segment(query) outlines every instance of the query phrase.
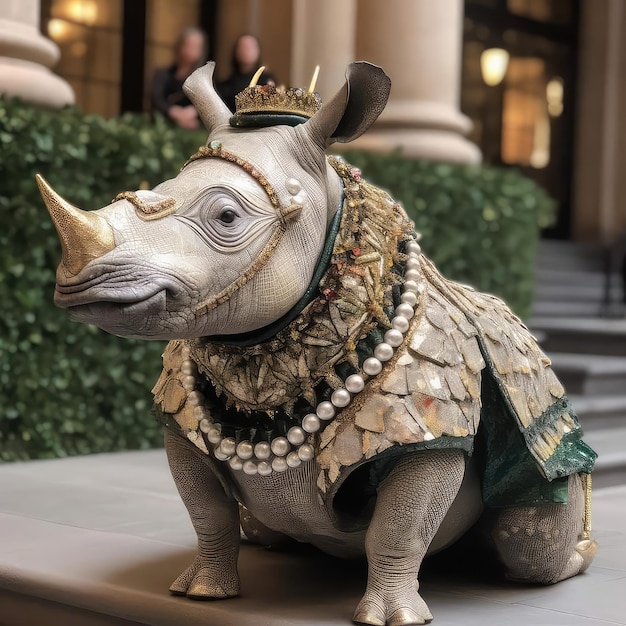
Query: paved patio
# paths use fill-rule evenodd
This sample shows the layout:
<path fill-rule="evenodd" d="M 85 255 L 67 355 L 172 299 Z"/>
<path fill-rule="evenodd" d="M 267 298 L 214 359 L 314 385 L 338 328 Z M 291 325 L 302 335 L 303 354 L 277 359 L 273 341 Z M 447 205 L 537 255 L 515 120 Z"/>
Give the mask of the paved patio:
<path fill-rule="evenodd" d="M 346 626 L 365 585 L 364 564 L 338 561 L 308 549 L 282 554 L 246 544 L 240 558 L 243 597 L 225 602 L 194 602 L 168 595 L 167 586 L 194 556 L 194 533 L 170 476 L 162 449 L 144 452 L 120 453 L 0 466 L 0 626 L 123 626 L 143 623 L 155 626 L 231 625 L 282 626 L 291 625 Z M 422 593 L 435 616 L 435 625 L 492 626 L 590 626 L 594 624 L 626 624 L 626 485 L 597 490 L 594 495 L 594 535 L 601 545 L 593 566 L 586 574 L 551 587 L 509 585 L 464 563 L 458 563 L 462 574 L 452 575 L 442 571 L 452 563 L 450 557 L 426 566 L 422 578 Z"/>

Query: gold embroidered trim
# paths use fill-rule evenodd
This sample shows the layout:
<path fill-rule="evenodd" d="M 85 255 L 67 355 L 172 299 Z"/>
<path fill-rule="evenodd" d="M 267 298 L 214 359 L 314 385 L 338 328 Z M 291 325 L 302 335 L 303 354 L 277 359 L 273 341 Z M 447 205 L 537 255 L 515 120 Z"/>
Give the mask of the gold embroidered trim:
<path fill-rule="evenodd" d="M 224 149 L 220 141 L 213 141 L 207 146 L 201 146 L 196 153 L 189 158 L 182 167 L 181 171 L 191 163 L 199 159 L 214 157 L 220 158 L 237 165 L 243 169 L 251 176 L 262 186 L 269 198 L 272 204 L 276 209 L 280 209 L 280 202 L 277 194 L 273 186 L 269 181 L 253 164 L 233 153 Z"/>
<path fill-rule="evenodd" d="M 151 221 L 159 219 L 176 211 L 176 200 L 173 198 L 166 198 L 158 202 L 152 203 L 147 203 L 140 198 L 134 191 L 125 191 L 116 195 L 112 202 L 127 200 L 138 210 L 137 214 L 143 221 Z"/>

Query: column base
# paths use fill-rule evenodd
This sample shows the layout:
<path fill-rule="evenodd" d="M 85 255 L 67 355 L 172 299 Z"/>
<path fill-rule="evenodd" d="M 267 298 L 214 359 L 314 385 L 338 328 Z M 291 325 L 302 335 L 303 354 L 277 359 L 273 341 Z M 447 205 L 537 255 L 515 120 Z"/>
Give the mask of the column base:
<path fill-rule="evenodd" d="M 401 127 L 405 128 L 410 127 L 421 129 L 437 129 L 450 130 L 462 135 L 469 133 L 473 126 L 471 119 L 462 113 L 455 107 L 448 103 L 419 100 L 397 100 L 391 99 L 377 120 L 377 127 Z"/>
<path fill-rule="evenodd" d="M 35 105 L 51 108 L 56 108 L 74 103 L 74 92 L 67 82 L 40 64 L 29 61 L 4 57 L 0 57 L 0 96 L 18 98 Z"/>
<path fill-rule="evenodd" d="M 374 128 L 367 133 L 349 144 L 334 145 L 332 149 L 348 150 L 355 149 L 376 152 L 390 152 L 398 148 L 405 157 L 442 162 L 468 164 L 477 164 L 481 162 L 482 156 L 481 152 L 477 146 L 457 133 L 452 131 L 438 129 Z"/>

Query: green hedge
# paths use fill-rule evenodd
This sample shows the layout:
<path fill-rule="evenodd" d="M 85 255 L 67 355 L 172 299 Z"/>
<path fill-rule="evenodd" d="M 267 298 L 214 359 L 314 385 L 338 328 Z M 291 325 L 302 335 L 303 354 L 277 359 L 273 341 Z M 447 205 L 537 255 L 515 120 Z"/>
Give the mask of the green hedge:
<path fill-rule="evenodd" d="M 60 258 L 60 247 L 33 180 L 38 171 L 71 202 L 87 210 L 106 205 L 119 190 L 133 190 L 146 183 L 151 186 L 175 174 L 182 163 L 204 140 L 203 134 L 175 130 L 158 120 L 153 124 L 144 116 L 128 115 L 108 121 L 70 109 L 45 113 L 15 102 L 0 100 L 0 299 L 3 305 L 0 320 L 0 460 L 41 458 L 160 445 L 160 433 L 151 414 L 151 387 L 159 373 L 163 343 L 121 340 L 89 326 L 72 323 L 53 304 L 54 270 Z M 424 249 L 452 276 L 505 295 L 522 314 L 528 309 L 532 290 L 532 266 L 538 223 L 544 223 L 551 213 L 551 203 L 539 189 L 518 174 L 485 167 L 471 168 L 406 161 L 397 156 L 385 157 L 354 153 L 347 156 L 372 180 L 387 187 L 402 201 L 424 235 Z"/>

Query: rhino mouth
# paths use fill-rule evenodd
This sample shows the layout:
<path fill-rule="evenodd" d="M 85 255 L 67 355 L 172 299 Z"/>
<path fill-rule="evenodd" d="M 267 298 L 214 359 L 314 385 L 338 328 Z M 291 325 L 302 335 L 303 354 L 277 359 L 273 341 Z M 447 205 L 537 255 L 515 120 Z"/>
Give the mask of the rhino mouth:
<path fill-rule="evenodd" d="M 94 316 L 97 312 L 101 312 L 117 310 L 130 317 L 134 317 L 141 314 L 155 314 L 164 311 L 167 298 L 167 293 L 164 289 L 146 297 L 127 301 L 122 300 L 118 301 L 104 300 L 97 299 L 82 303 L 73 303 L 63 302 L 62 298 L 55 298 L 55 301 L 59 300 L 58 304 L 67 310 L 72 317 L 93 312 Z"/>
<path fill-rule="evenodd" d="M 148 265 L 107 263 L 99 266 L 90 263 L 80 275 L 69 277 L 58 271 L 54 299 L 55 305 L 66 310 L 70 319 L 77 322 L 92 324 L 113 335 L 148 339 L 161 337 L 163 321 L 168 318 L 184 317 L 185 305 L 190 298 L 199 297 L 193 285 L 183 276 L 176 276 L 169 272 Z"/>
<path fill-rule="evenodd" d="M 154 302 L 161 302 L 165 310 L 166 299 L 170 305 L 178 301 L 183 293 L 190 290 L 180 278 L 172 276 L 165 272 L 156 272 L 154 268 L 130 267 L 106 267 L 102 268 L 91 268 L 81 276 L 67 278 L 58 274 L 54 297 L 55 304 L 61 308 L 76 310 L 88 306 L 95 310 L 99 306 L 107 305 L 127 310 L 130 315 L 136 308 L 153 308 Z"/>
<path fill-rule="evenodd" d="M 55 304 L 61 308 L 70 309 L 76 309 L 84 307 L 93 307 L 97 305 L 108 305 L 126 309 L 132 312 L 133 308 L 152 301 L 156 298 L 163 299 L 164 303 L 168 288 L 164 286 L 152 284 L 148 290 L 136 285 L 114 289 L 105 287 L 99 288 L 94 288 L 76 292 L 66 291 L 57 285 L 54 297 Z"/>
<path fill-rule="evenodd" d="M 84 304 L 77 304 L 65 306 L 72 321 L 94 324 L 106 331 L 116 335 L 125 336 L 138 334 L 144 336 L 150 336 L 154 320 L 158 319 L 166 312 L 167 291 L 163 289 L 146 298 L 129 302 L 95 301 Z"/>
<path fill-rule="evenodd" d="M 158 321 L 168 314 L 168 310 L 180 308 L 181 304 L 179 300 L 186 287 L 178 280 L 162 275 L 138 273 L 136 269 L 132 272 L 117 271 L 104 276 L 91 274 L 84 280 L 57 282 L 54 297 L 54 301 L 57 306 L 66 310 L 71 321 L 95 325 L 112 334 L 122 336 L 132 336 L 139 335 L 149 337 L 157 332 Z"/>

